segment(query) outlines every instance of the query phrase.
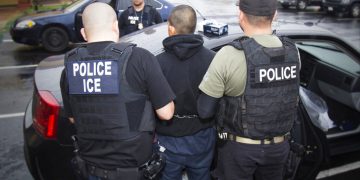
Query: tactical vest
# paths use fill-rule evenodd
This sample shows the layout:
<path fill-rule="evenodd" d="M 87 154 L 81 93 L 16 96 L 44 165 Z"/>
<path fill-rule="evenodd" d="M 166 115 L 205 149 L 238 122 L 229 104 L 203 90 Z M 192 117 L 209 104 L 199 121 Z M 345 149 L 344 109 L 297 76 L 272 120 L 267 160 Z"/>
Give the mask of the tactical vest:
<path fill-rule="evenodd" d="M 142 22 L 144 26 L 144 28 L 152 25 L 157 24 L 153 21 L 152 21 L 154 18 L 154 13 L 152 11 L 153 7 L 149 5 L 145 5 L 143 9 L 142 20 Z M 128 7 L 129 9 L 129 15 L 136 15 L 136 13 L 133 7 L 132 6 Z"/>
<path fill-rule="evenodd" d="M 252 38 L 241 38 L 243 39 L 233 41 L 230 45 L 240 50 L 243 50 L 245 54 L 247 67 L 247 80 L 244 94 L 237 97 L 224 96 L 220 101 L 220 107 L 217 116 L 217 125 L 220 129 L 220 131 L 230 133 L 239 136 L 254 139 L 265 139 L 283 135 L 289 132 L 297 115 L 296 111 L 298 102 L 299 84 L 299 62 L 298 53 L 295 44 L 285 37 L 281 39 L 283 46 L 278 48 L 267 48 L 260 45 Z"/>
<path fill-rule="evenodd" d="M 78 138 L 97 140 L 125 140 L 133 137 L 144 131 L 153 131 L 155 126 L 155 118 L 151 103 L 146 95 L 136 91 L 129 86 L 125 75 L 126 71 L 127 63 L 132 52 L 133 44 L 122 43 L 118 44 L 112 43 L 99 54 L 93 55 L 84 47 L 77 48 L 66 55 L 65 60 L 66 72 L 69 85 L 69 99 L 73 113 Z"/>
<path fill-rule="evenodd" d="M 136 13 L 136 12 L 132 6 L 128 7 L 128 17 L 124 31 L 125 31 L 125 34 L 128 34 L 135 31 L 139 30 L 139 23 L 142 23 L 143 28 L 148 27 L 152 25 L 157 24 L 153 21 L 154 19 L 154 12 L 152 11 L 153 7 L 149 5 L 145 5 L 142 11 L 143 11 L 141 15 L 137 14 Z M 137 17 L 138 19 L 139 20 L 130 20 L 131 17 Z M 133 23 L 131 22 L 133 21 Z"/>

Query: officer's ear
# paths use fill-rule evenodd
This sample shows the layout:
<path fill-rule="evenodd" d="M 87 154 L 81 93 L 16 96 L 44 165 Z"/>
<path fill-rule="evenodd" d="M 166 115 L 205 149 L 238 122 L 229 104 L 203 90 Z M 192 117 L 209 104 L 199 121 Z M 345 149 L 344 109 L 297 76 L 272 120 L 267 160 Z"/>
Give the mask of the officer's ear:
<path fill-rule="evenodd" d="M 83 28 L 82 27 L 80 31 L 82 36 L 85 41 L 87 41 L 86 32 L 85 34 L 85 29 Z"/>
<path fill-rule="evenodd" d="M 112 28 L 112 29 L 117 35 L 118 37 L 120 32 L 119 31 L 118 21 L 117 20 L 113 23 Z"/>
<path fill-rule="evenodd" d="M 274 15 L 272 21 L 275 21 L 277 18 L 277 10 L 276 10 Z"/>
<path fill-rule="evenodd" d="M 242 24 L 243 23 L 245 19 L 245 15 L 244 15 L 243 11 L 240 10 L 239 13 L 239 24 Z"/>

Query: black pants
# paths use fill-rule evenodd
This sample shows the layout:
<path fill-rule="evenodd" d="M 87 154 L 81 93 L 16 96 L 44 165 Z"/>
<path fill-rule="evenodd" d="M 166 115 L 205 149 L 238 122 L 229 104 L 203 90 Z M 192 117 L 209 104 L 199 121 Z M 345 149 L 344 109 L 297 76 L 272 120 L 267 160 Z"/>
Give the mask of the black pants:
<path fill-rule="evenodd" d="M 263 145 L 259 145 L 245 144 L 232 141 L 224 140 L 219 140 L 218 149 L 217 162 L 217 166 L 212 174 L 216 179 L 221 180 L 251 180 L 255 178 L 257 180 L 283 180 L 283 169 L 290 150 L 288 141 L 276 144 Z"/>

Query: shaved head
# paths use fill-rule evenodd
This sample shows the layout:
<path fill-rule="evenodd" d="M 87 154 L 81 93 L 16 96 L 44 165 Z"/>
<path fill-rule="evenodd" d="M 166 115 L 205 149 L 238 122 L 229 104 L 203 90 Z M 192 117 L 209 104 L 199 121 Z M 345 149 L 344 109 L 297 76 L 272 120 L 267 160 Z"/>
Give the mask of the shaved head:
<path fill-rule="evenodd" d="M 190 34 L 194 33 L 196 26 L 197 21 L 196 17 L 196 13 L 192 7 L 187 5 L 179 5 L 174 8 L 171 13 L 168 20 L 169 20 L 169 24 L 174 27 L 178 35 L 179 34 Z"/>
<path fill-rule="evenodd" d="M 117 28 L 117 17 L 115 12 L 111 6 L 105 3 L 97 2 L 91 4 L 87 6 L 83 12 L 82 16 L 82 20 L 84 28 L 83 30 L 87 39 L 95 38 L 97 39 L 103 37 L 108 36 L 112 33 L 118 33 L 118 29 L 114 29 L 114 25 L 115 23 Z M 119 35 L 116 36 L 119 37 Z"/>

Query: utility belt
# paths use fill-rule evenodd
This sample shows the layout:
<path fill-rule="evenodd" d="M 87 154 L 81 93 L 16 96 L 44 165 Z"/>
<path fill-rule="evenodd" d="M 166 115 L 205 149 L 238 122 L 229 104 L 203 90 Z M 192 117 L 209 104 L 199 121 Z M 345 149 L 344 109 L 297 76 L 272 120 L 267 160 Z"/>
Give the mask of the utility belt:
<path fill-rule="evenodd" d="M 77 155 L 72 159 L 72 163 L 79 178 L 80 179 L 88 179 L 89 175 L 99 177 L 102 179 L 112 180 L 125 179 L 130 179 L 134 180 L 143 179 L 150 179 L 150 180 L 154 179 L 157 175 L 163 168 L 165 164 L 165 159 L 158 154 L 154 154 L 150 160 L 139 167 L 120 168 L 116 168 L 111 170 L 107 169 L 104 169 L 88 163 L 84 160 L 78 155 Z"/>
<path fill-rule="evenodd" d="M 152 158 L 142 165 L 138 167 L 128 167 L 111 169 L 111 170 L 98 167 L 85 161 L 80 155 L 77 143 L 76 137 L 74 135 L 73 137 L 75 148 L 75 157 L 70 161 L 75 171 L 76 175 L 79 180 L 87 180 L 90 175 L 98 177 L 102 179 L 110 180 L 127 179 L 135 180 L 142 179 L 147 179 L 151 180 L 156 178 L 160 171 L 164 168 L 165 164 L 165 157 L 158 153 L 153 153 Z"/>
<path fill-rule="evenodd" d="M 278 136 L 270 138 L 260 140 L 256 140 L 244 137 L 238 136 L 229 133 L 223 132 L 225 133 L 220 133 L 218 134 L 220 139 L 225 140 L 235 141 L 235 142 L 247 144 L 259 144 L 257 145 L 264 144 L 275 144 L 283 142 L 288 139 L 287 136 L 288 136 L 287 134 L 282 136 Z"/>

